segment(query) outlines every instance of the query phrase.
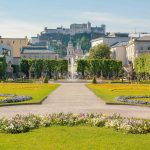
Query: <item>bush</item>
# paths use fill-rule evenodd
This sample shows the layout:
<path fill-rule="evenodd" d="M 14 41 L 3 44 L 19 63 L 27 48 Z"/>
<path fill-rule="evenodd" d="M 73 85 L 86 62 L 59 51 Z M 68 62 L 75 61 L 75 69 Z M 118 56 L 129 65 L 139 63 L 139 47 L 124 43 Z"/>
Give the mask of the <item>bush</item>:
<path fill-rule="evenodd" d="M 44 83 L 48 83 L 49 80 L 47 76 L 44 78 L 43 84 Z"/>
<path fill-rule="evenodd" d="M 93 84 L 97 84 L 96 77 L 94 77 L 92 81 Z"/>

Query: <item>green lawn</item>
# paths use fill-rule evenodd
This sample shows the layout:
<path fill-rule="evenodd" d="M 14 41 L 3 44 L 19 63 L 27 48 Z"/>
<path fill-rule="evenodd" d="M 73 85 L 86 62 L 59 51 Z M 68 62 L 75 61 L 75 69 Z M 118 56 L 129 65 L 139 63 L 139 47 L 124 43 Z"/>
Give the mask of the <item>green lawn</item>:
<path fill-rule="evenodd" d="M 23 95 L 32 96 L 33 99 L 28 101 L 13 103 L 9 103 L 10 105 L 13 104 L 19 104 L 24 103 L 22 104 L 31 103 L 38 103 L 44 98 L 49 95 L 52 91 L 56 89 L 59 85 L 53 84 L 44 84 L 28 83 L 0 83 L 0 94 L 10 94 Z M 0 105 L 4 105 L 4 103 L 1 103 Z M 7 104 L 6 102 L 5 104 Z"/>
<path fill-rule="evenodd" d="M 50 127 L 48 128 L 41 128 L 37 130 L 33 130 L 32 132 L 21 134 L 4 134 L 0 133 L 0 149 L 3 150 L 149 150 L 150 138 L 150 134 L 142 135 L 127 134 L 123 134 L 120 132 L 113 131 L 112 129 L 99 128 L 95 127 Z"/>
<path fill-rule="evenodd" d="M 108 103 L 120 103 L 116 101 L 115 102 L 115 98 L 119 96 L 130 96 L 134 95 L 135 96 L 139 96 L 150 95 L 150 85 L 142 84 L 88 84 L 87 87 L 92 91 L 99 97 L 103 100 Z M 150 98 L 144 99 L 142 100 L 146 101 L 144 100 L 149 101 L 150 101 Z M 137 100 L 139 100 L 138 98 Z M 124 104 L 123 102 L 122 104 Z"/>

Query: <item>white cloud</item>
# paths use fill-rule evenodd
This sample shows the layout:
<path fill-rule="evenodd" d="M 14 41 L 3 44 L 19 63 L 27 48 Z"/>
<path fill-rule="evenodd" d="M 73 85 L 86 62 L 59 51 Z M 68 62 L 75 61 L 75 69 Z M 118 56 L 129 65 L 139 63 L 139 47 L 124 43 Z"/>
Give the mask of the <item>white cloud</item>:
<path fill-rule="evenodd" d="M 34 34 L 36 35 L 37 33 L 41 32 L 43 28 L 41 27 L 43 26 L 37 23 L 23 21 L 15 20 L 3 20 L 2 22 L 1 20 L 0 27 L 0 35 L 3 37 L 21 37 L 30 36 Z"/>
<path fill-rule="evenodd" d="M 44 27 L 52 28 L 56 28 L 56 27 L 60 26 L 64 25 L 62 26 L 68 27 L 69 23 L 70 22 L 63 22 L 65 23 L 61 22 L 55 21 L 50 22 L 52 21 L 42 22 L 30 22 L 19 20 L 3 20 L 0 24 L 0 35 L 3 37 L 10 37 L 10 38 L 14 37 L 18 38 L 16 37 L 23 37 L 28 36 L 29 38 L 33 36 L 35 36 L 44 30 Z"/>

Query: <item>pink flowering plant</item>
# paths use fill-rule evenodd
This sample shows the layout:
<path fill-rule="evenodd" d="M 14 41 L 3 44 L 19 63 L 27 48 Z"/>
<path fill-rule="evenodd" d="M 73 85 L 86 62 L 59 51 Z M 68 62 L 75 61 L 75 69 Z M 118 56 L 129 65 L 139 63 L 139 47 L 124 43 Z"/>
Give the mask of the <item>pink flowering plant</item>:
<path fill-rule="evenodd" d="M 14 117 L 10 119 L 6 118 L 1 118 L 0 121 L 0 131 L 3 132 L 15 134 L 20 133 L 28 132 L 31 130 L 41 127 L 60 126 L 92 126 L 99 127 L 112 128 L 115 130 L 120 131 L 124 133 L 139 134 L 143 134 L 150 133 L 150 121 L 148 120 L 129 118 L 125 118 L 118 115 L 114 115 L 110 116 L 103 114 L 76 114 L 70 113 L 66 114 L 62 113 L 57 114 L 53 113 L 55 114 L 50 114 L 43 116 L 36 115 L 30 114 L 26 116 L 22 115 L 17 115 Z"/>

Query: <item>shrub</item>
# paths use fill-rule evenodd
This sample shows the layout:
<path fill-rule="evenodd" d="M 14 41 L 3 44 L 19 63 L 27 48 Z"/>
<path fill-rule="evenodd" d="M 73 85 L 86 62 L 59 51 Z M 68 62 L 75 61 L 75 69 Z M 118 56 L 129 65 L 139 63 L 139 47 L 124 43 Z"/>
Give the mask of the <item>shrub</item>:
<path fill-rule="evenodd" d="M 93 84 L 97 84 L 97 81 L 95 75 L 92 80 L 92 82 Z"/>
<path fill-rule="evenodd" d="M 47 76 L 44 78 L 43 84 L 44 83 L 48 83 L 49 80 Z"/>

